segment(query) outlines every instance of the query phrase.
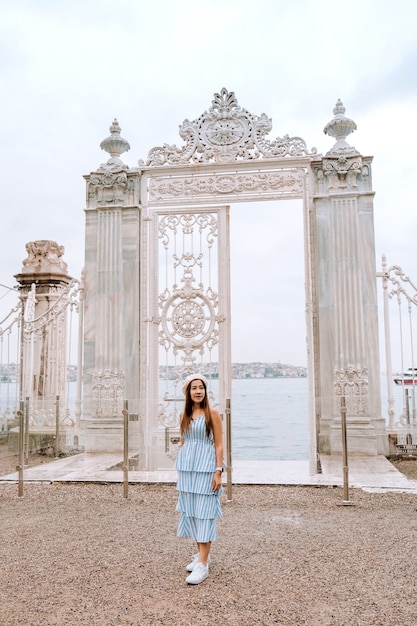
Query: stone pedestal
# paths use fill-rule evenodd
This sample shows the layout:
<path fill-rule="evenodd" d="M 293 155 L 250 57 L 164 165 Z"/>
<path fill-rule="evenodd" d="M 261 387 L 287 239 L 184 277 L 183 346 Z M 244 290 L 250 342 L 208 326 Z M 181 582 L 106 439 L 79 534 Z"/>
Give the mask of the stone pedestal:
<path fill-rule="evenodd" d="M 85 429 L 85 452 L 117 452 L 123 455 L 124 430 L 122 418 L 103 418 L 99 420 L 84 420 L 83 425 Z"/>

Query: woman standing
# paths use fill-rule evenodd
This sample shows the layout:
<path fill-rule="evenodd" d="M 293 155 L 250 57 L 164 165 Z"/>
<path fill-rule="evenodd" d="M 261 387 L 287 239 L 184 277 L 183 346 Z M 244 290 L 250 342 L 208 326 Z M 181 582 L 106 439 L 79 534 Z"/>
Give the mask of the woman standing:
<path fill-rule="evenodd" d="M 223 446 L 221 417 L 218 412 L 210 407 L 207 392 L 208 382 L 202 374 L 192 374 L 185 379 L 182 389 L 185 396 L 185 405 L 180 417 L 180 428 L 181 438 L 180 449 L 174 465 L 178 473 L 177 488 L 179 495 L 177 509 L 181 514 L 177 536 L 189 536 L 196 542 L 198 551 L 186 568 L 190 573 L 185 582 L 191 584 L 199 584 L 208 577 L 209 569 L 211 544 L 217 537 L 216 519 L 222 516 L 219 496 L 222 492 Z"/>

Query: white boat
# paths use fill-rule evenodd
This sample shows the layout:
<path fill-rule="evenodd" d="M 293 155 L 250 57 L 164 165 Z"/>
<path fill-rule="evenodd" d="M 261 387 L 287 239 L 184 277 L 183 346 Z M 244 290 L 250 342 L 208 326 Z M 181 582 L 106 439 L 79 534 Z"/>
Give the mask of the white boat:
<path fill-rule="evenodd" d="M 405 384 L 403 385 L 408 385 L 412 384 L 417 385 L 417 367 L 413 368 L 409 367 L 406 371 L 404 371 L 402 375 L 398 375 L 394 376 L 394 382 L 400 385 Z"/>

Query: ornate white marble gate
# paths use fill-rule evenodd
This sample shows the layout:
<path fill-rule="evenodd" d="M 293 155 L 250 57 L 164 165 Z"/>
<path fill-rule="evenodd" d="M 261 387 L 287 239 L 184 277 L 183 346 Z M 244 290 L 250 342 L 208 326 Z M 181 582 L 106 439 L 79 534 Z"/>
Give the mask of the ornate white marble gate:
<path fill-rule="evenodd" d="M 312 472 L 316 469 L 317 453 L 341 452 L 340 395 L 347 397 L 349 450 L 353 453 L 375 454 L 387 452 L 387 439 L 380 407 L 378 330 L 371 174 L 372 157 L 362 157 L 345 139 L 356 127 L 339 100 L 334 110 L 334 117 L 323 130 L 337 141 L 324 157 L 309 149 L 301 138 L 286 135 L 271 141 L 266 137 L 273 125 L 266 115 L 255 116 L 240 106 L 233 92 L 224 89 L 214 95 L 211 107 L 194 121 L 185 120 L 179 129 L 184 146 L 166 145 L 153 148 L 137 168 L 128 169 L 119 156 L 130 148 L 115 119 L 109 137 L 100 144 L 112 157 L 87 178 L 85 285 L 86 289 L 84 411 L 87 450 L 121 449 L 119 406 L 108 416 L 98 411 L 96 389 L 104 390 L 112 397 L 132 399 L 139 416 L 140 463 L 145 470 L 172 464 L 171 451 L 163 434 L 167 425 L 172 427 L 171 390 L 165 389 L 165 401 L 161 403 L 160 365 L 175 375 L 206 364 L 212 374 L 214 361 L 219 362 L 219 409 L 223 411 L 230 384 L 230 309 L 228 303 L 227 205 L 234 202 L 303 199 L 304 223 L 307 346 L 310 387 L 310 458 Z"/>

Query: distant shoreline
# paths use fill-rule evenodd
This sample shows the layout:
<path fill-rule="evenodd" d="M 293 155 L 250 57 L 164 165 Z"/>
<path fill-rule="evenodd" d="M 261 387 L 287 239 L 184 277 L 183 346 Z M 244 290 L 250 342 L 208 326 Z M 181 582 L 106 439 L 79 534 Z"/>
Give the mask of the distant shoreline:
<path fill-rule="evenodd" d="M 297 366 L 279 363 L 256 362 L 250 363 L 232 363 L 231 369 L 232 369 L 231 375 L 232 379 L 264 379 L 295 378 L 307 378 L 307 368 L 303 366 Z M 161 366 L 159 371 L 161 380 L 176 380 L 178 376 L 178 369 L 174 366 Z M 219 377 L 217 362 L 208 366 L 202 366 L 201 371 L 208 379 L 215 380 Z"/>

